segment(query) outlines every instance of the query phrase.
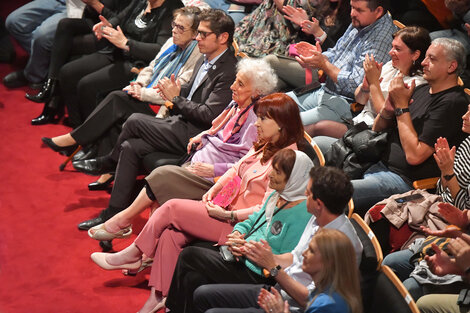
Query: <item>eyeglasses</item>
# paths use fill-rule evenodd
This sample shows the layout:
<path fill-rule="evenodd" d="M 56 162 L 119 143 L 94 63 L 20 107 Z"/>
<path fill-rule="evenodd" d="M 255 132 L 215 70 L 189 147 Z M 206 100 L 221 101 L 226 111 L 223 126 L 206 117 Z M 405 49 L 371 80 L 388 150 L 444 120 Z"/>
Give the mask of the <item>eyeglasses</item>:
<path fill-rule="evenodd" d="M 199 30 L 197 31 L 197 35 L 198 35 L 203 39 L 204 39 L 208 36 L 212 34 L 215 34 L 215 32 L 207 32 Z"/>
<path fill-rule="evenodd" d="M 185 29 L 184 26 L 178 24 L 174 22 L 172 22 L 171 25 L 171 27 L 176 29 L 178 32 L 183 33 L 189 30 L 190 29 Z"/>

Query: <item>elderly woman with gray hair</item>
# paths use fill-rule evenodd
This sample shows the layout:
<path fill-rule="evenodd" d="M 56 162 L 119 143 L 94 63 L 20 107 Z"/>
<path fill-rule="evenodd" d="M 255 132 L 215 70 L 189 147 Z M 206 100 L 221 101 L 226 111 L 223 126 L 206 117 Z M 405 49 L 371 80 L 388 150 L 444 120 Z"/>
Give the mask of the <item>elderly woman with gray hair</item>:
<path fill-rule="evenodd" d="M 200 199 L 212 186 L 214 182 L 213 178 L 220 176 L 249 151 L 258 136 L 254 124 L 257 118 L 253 110 L 255 101 L 262 96 L 272 93 L 277 83 L 277 77 L 272 69 L 266 61 L 259 59 L 251 59 L 245 58 L 238 63 L 236 80 L 231 87 L 233 100 L 221 114 L 213 120 L 211 128 L 199 134 L 191 139 L 188 144 L 188 153 L 192 157 L 182 166 L 168 165 L 156 168 L 145 180 L 146 185 L 132 204 L 130 197 L 133 188 L 122 188 L 123 185 L 129 186 L 129 180 L 135 181 L 135 177 L 128 177 L 120 176 L 118 170 L 109 205 L 107 209 L 103 210 L 100 216 L 106 216 L 109 220 L 90 229 L 89 236 L 98 240 L 107 240 L 126 237 L 132 233 L 130 225 L 134 217 L 150 206 L 158 206 L 173 198 L 192 199 Z M 127 166 L 137 166 L 132 163 Z M 122 185 L 121 180 L 127 180 Z M 134 173 L 139 172 L 137 167 Z"/>

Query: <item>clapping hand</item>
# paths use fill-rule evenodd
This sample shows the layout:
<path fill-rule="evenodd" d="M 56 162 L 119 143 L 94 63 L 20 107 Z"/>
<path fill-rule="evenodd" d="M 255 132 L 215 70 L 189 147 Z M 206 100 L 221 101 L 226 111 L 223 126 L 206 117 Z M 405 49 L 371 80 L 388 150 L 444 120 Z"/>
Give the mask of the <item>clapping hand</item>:
<path fill-rule="evenodd" d="M 392 80 L 389 86 L 389 97 L 392 103 L 393 107 L 398 108 L 407 108 L 411 102 L 411 98 L 413 93 L 416 86 L 415 81 L 412 81 L 411 85 L 405 84 L 403 80 L 403 74 L 400 74 Z"/>
<path fill-rule="evenodd" d="M 468 35 L 470 38 L 470 24 L 469 23 L 465 23 L 465 25 L 464 25 Z"/>
<path fill-rule="evenodd" d="M 268 269 L 272 268 L 276 266 L 276 264 L 272 250 L 268 242 L 262 239 L 260 242 L 252 241 L 248 242 L 245 246 L 245 256 L 251 261 L 255 263 L 259 266 L 263 268 Z"/>
<path fill-rule="evenodd" d="M 267 291 L 266 289 L 262 288 L 258 297 L 258 305 L 268 313 L 289 313 L 289 307 L 288 302 L 283 300 L 281 295 L 275 288 L 271 288 L 271 292 Z"/>
<path fill-rule="evenodd" d="M 306 45 L 302 41 L 302 45 L 298 48 L 299 44 L 296 45 L 296 48 L 299 54 L 300 55 L 295 58 L 303 68 L 310 68 L 323 69 L 327 60 L 327 58 L 323 55 L 320 43 L 316 42 L 315 48 L 309 47 L 311 48 L 306 49 Z"/>
<path fill-rule="evenodd" d="M 426 254 L 425 259 L 430 269 L 433 273 L 437 275 L 442 276 L 449 274 L 458 274 L 460 271 L 458 267 L 455 262 L 455 259 L 450 258 L 448 254 L 440 249 L 436 244 L 432 244 L 432 249 L 434 250 L 435 254 L 431 256 L 427 255 Z"/>
<path fill-rule="evenodd" d="M 284 18 L 285 18 L 293 23 L 298 25 L 301 26 L 302 22 L 306 20 L 308 20 L 308 16 L 306 12 L 303 8 L 295 8 L 289 5 L 285 6 L 283 6 Z"/>
<path fill-rule="evenodd" d="M 103 36 L 103 31 L 105 27 L 109 27 L 112 28 L 112 26 L 106 18 L 101 15 L 99 16 L 100 22 L 94 25 L 92 29 L 95 35 L 98 40 L 101 40 Z"/>
<path fill-rule="evenodd" d="M 434 148 L 435 146 L 435 152 L 433 155 L 435 160 L 443 175 L 451 175 L 453 172 L 454 161 L 455 157 L 456 148 L 455 146 L 450 149 L 446 138 L 439 137 L 436 142 Z"/>
<path fill-rule="evenodd" d="M 323 32 L 323 31 L 320 26 L 319 20 L 314 17 L 313 16 L 310 22 L 308 19 L 304 20 L 301 24 L 302 30 L 304 33 L 310 34 L 315 36 L 316 37 L 320 37 Z"/>
<path fill-rule="evenodd" d="M 180 95 L 181 87 L 181 86 L 180 82 L 176 79 L 174 74 L 172 74 L 170 78 L 166 77 L 162 78 L 154 88 L 159 92 L 163 99 L 168 101 L 172 101 L 173 98 Z"/>
<path fill-rule="evenodd" d="M 370 55 L 366 54 L 365 59 L 363 62 L 363 66 L 365 74 L 364 76 L 368 83 L 368 87 L 369 86 L 374 84 L 377 85 L 380 83 L 380 79 L 383 63 L 378 63 L 374 58 L 373 54 Z M 365 89 L 364 85 L 363 88 Z"/>

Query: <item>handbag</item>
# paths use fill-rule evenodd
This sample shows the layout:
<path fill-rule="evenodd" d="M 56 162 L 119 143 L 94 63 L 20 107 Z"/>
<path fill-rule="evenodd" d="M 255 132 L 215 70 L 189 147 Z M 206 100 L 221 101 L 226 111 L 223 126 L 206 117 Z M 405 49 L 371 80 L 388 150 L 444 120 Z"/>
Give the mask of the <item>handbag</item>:
<path fill-rule="evenodd" d="M 372 165 L 379 161 L 387 145 L 388 131 L 376 132 L 369 128 L 365 122 L 361 122 L 352 126 L 345 134 L 332 145 L 325 155 L 325 165 L 333 166 L 341 169 L 352 179 L 356 179 L 361 178 L 364 172 Z"/>

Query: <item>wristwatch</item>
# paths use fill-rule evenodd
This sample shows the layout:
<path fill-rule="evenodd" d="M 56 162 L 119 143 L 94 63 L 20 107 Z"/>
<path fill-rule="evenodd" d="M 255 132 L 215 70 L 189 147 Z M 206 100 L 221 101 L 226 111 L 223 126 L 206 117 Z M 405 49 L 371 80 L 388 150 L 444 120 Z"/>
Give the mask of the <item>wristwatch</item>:
<path fill-rule="evenodd" d="M 443 175 L 443 178 L 447 181 L 451 180 L 455 175 L 455 173 L 453 173 L 449 175 Z"/>
<path fill-rule="evenodd" d="M 282 267 L 279 265 L 278 265 L 275 267 L 270 269 L 269 271 L 269 275 L 274 278 L 275 277 L 278 275 L 279 271 Z"/>
<path fill-rule="evenodd" d="M 395 111 L 395 115 L 398 116 L 399 116 L 405 113 L 410 112 L 409 108 L 396 108 Z"/>

